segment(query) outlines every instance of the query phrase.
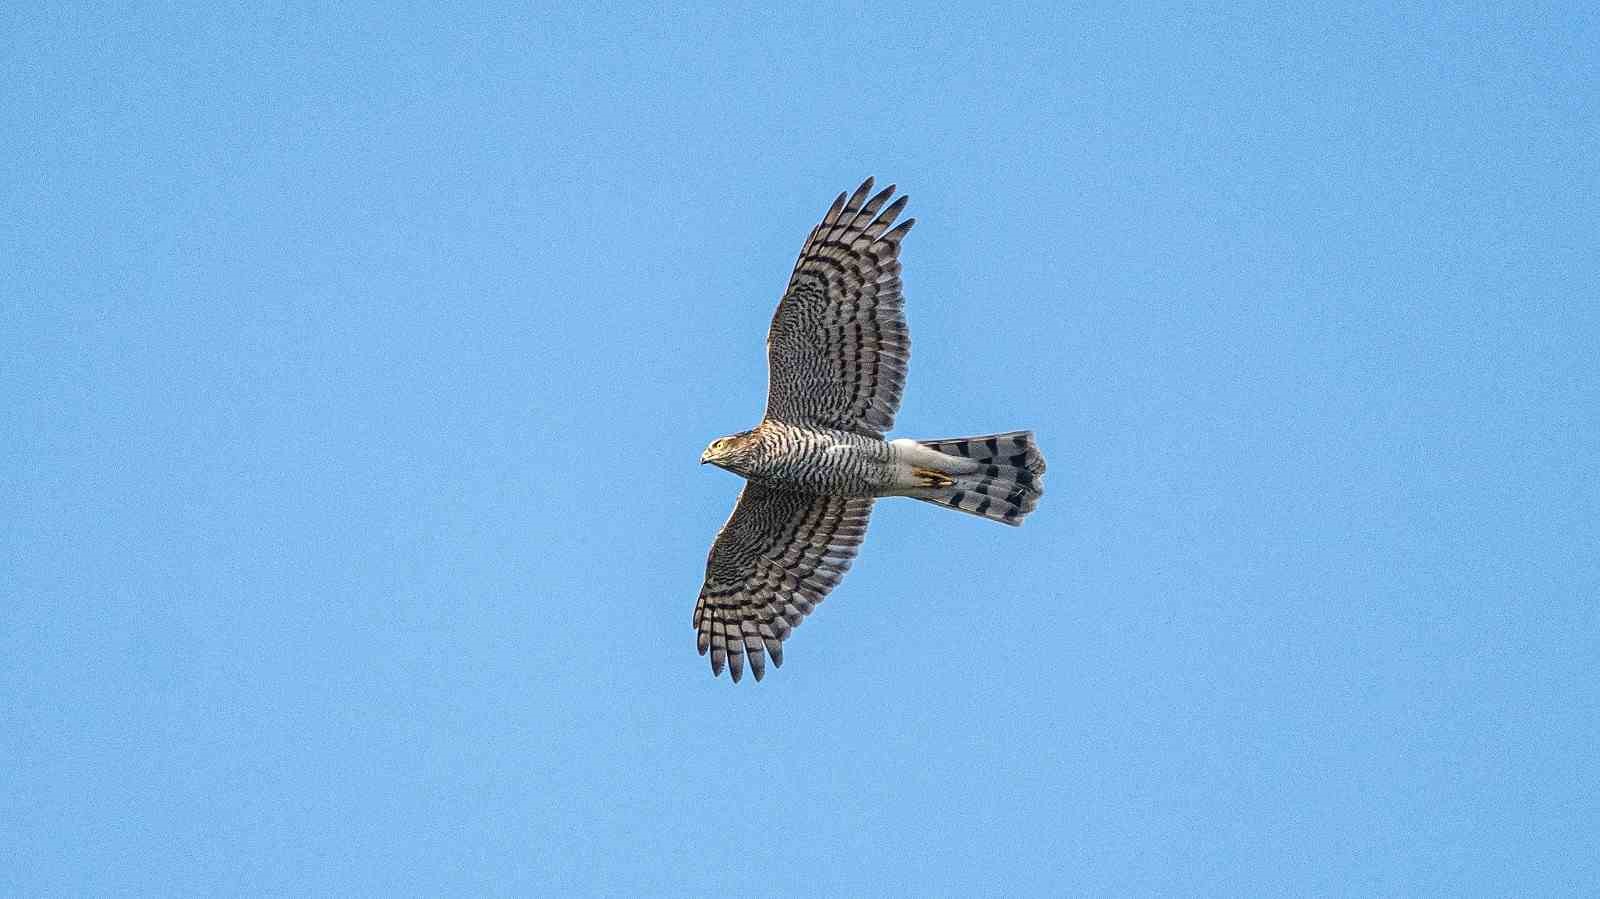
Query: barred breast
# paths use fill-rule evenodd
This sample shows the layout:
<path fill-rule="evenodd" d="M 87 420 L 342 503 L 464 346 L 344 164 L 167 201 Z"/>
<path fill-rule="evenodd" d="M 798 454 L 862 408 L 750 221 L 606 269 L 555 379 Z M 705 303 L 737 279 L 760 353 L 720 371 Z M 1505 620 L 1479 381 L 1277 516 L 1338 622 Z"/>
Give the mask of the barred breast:
<path fill-rule="evenodd" d="M 761 446 L 751 478 L 775 488 L 832 496 L 879 496 L 894 482 L 894 452 L 887 442 L 853 433 L 822 428 L 812 428 L 767 421 L 760 426 Z"/>

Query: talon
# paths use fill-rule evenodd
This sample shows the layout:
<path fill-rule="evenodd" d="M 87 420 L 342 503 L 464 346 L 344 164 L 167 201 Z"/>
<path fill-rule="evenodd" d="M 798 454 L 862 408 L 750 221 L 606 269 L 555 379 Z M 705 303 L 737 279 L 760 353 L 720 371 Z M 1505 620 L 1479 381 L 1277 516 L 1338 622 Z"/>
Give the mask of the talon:
<path fill-rule="evenodd" d="M 913 475 L 921 481 L 921 486 L 930 487 L 948 487 L 954 485 L 954 480 L 941 472 L 930 469 L 918 467 L 913 467 Z"/>

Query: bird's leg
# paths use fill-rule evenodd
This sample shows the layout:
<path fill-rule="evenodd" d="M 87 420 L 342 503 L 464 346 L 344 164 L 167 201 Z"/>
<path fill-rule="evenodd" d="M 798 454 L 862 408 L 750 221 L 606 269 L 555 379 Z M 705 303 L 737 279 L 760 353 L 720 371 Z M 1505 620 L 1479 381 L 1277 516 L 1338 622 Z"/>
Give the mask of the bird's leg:
<path fill-rule="evenodd" d="M 913 476 L 917 478 L 921 486 L 928 487 L 949 487 L 955 483 L 953 479 L 941 472 L 928 468 L 913 466 L 912 471 Z"/>

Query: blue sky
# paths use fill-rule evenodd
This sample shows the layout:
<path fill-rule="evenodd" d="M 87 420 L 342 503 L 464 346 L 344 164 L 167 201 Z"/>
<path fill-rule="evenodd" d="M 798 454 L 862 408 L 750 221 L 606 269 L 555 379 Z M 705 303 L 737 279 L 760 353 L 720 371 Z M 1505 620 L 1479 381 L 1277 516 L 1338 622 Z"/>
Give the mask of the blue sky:
<path fill-rule="evenodd" d="M 273 5 L 274 9 L 13 7 L 0 14 L 0 502 L 0 891 L 12 894 L 604 894 L 1577 895 L 1600 884 L 1600 375 L 1597 19 L 1588 7 L 1468 8 L 1229 5 L 1178 10 L 946 8 L 914 4 L 705 11 Z M 759 685 L 711 678 L 689 625 L 707 547 L 738 492 L 734 476 L 695 463 L 709 439 L 753 424 L 764 402 L 763 333 L 801 240 L 835 195 L 870 174 L 901 185 L 919 222 L 902 255 L 914 355 L 897 435 L 930 437 L 1032 427 L 1051 462 L 1044 504 L 1020 531 L 904 501 L 881 502 L 857 566 Z"/>

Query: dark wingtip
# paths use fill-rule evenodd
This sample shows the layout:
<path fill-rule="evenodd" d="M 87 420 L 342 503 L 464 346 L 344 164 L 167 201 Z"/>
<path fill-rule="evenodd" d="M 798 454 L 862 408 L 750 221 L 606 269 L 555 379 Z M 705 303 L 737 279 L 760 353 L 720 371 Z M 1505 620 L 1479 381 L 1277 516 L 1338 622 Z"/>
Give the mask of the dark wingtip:
<path fill-rule="evenodd" d="M 859 210 L 868 197 L 871 192 L 873 184 L 873 179 L 869 176 L 851 195 L 847 202 L 846 209 L 853 213 Z"/>

